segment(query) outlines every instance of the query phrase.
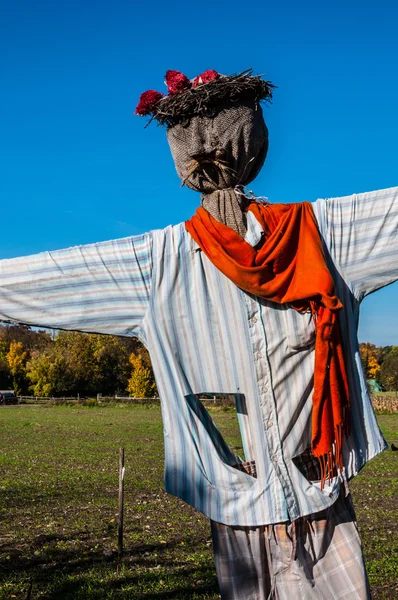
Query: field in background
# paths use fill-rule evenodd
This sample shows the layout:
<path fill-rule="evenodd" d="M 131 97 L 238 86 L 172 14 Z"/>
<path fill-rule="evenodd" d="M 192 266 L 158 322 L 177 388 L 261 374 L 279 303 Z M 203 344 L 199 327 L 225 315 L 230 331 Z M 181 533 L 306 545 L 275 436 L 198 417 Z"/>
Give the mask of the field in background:
<path fill-rule="evenodd" d="M 109 407 L 10 407 L 0 409 L 0 599 L 35 600 L 39 598 L 72 600 L 143 599 L 217 599 L 218 593 L 207 519 L 180 501 L 163 493 L 163 447 L 160 411 L 157 406 L 115 406 Z M 369 463 L 352 486 L 374 599 L 396 600 L 398 596 L 398 453 L 389 450 Z M 126 450 L 125 504 L 125 557 L 119 562 L 115 552 L 117 544 L 118 449 L 123 446 Z M 230 444 L 239 453 L 239 440 L 234 412 L 219 409 L 212 411 L 213 418 Z M 379 415 L 379 422 L 388 441 L 398 445 L 398 414 Z"/>
<path fill-rule="evenodd" d="M 371 395 L 373 407 L 376 412 L 383 413 L 387 413 L 391 414 L 394 413 L 398 413 L 398 392 L 379 392 L 379 393 Z"/>

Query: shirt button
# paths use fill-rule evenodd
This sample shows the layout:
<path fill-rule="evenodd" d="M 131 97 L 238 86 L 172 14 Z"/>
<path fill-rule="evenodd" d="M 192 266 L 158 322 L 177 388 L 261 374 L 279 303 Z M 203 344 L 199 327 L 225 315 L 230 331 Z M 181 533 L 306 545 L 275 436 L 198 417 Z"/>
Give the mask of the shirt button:
<path fill-rule="evenodd" d="M 252 322 L 255 323 L 257 322 L 257 318 L 255 315 L 252 319 Z"/>
<path fill-rule="evenodd" d="M 272 419 L 270 419 L 267 421 L 267 425 L 266 425 L 268 429 L 272 427 L 273 426 L 273 422 Z"/>
<path fill-rule="evenodd" d="M 263 357 L 262 353 L 258 352 L 257 354 L 257 358 L 262 359 L 260 358 L 264 358 Z"/>

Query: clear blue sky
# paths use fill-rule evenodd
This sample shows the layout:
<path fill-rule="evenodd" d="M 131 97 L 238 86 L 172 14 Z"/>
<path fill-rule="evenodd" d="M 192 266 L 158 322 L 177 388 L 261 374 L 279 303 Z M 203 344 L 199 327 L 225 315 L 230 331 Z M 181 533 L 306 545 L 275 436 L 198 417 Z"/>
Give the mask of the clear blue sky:
<path fill-rule="evenodd" d="M 270 133 L 270 151 L 264 170 L 250 188 L 274 202 L 291 202 L 343 195 L 398 185 L 398 38 L 397 34 L 398 6 L 395 0 L 327 2 L 287 0 L 251 3 L 234 0 L 227 2 L 162 2 L 66 0 L 2 0 L 0 7 L 0 182 L 1 216 L 0 257 L 9 257 L 131 235 L 184 220 L 193 213 L 200 199 L 196 193 L 180 188 L 163 130 L 153 124 L 144 130 L 145 121 L 132 115 L 140 93 L 147 89 L 165 90 L 163 80 L 166 69 L 178 69 L 191 78 L 209 68 L 227 74 L 251 67 L 278 85 L 272 106 L 264 110 Z M 381 345 L 398 344 L 397 283 L 365 300 L 361 318 L 360 339 Z"/>

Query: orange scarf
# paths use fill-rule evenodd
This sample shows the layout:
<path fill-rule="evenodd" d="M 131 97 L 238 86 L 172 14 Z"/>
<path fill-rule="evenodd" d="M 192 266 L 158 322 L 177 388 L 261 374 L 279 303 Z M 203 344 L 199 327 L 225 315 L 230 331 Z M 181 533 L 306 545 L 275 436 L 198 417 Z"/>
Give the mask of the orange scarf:
<path fill-rule="evenodd" d="M 288 303 L 299 312 L 312 312 L 316 328 L 313 404 L 312 423 L 312 452 L 320 461 L 322 487 L 327 479 L 343 468 L 342 455 L 343 431 L 348 435 L 349 409 L 348 385 L 337 313 L 343 307 L 334 290 L 334 283 L 327 267 L 317 224 L 310 203 L 269 205 L 253 202 L 249 208 L 263 228 L 265 235 L 264 243 L 257 251 L 232 229 L 213 218 L 204 208 L 200 207 L 192 218 L 185 223 L 187 230 L 213 264 L 240 288 L 250 293 L 276 303 Z"/>

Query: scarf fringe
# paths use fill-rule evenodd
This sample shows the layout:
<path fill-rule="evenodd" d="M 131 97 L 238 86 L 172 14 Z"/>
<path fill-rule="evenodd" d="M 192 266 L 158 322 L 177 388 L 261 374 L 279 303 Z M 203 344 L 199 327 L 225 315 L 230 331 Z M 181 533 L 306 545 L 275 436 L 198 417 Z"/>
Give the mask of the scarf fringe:
<path fill-rule="evenodd" d="M 321 490 L 323 490 L 327 480 L 329 486 L 332 479 L 338 474 L 343 472 L 343 457 L 342 452 L 343 438 L 346 427 L 346 423 L 342 423 L 335 426 L 335 439 L 333 443 L 332 449 L 325 454 L 316 457 L 319 462 L 321 474 Z"/>

